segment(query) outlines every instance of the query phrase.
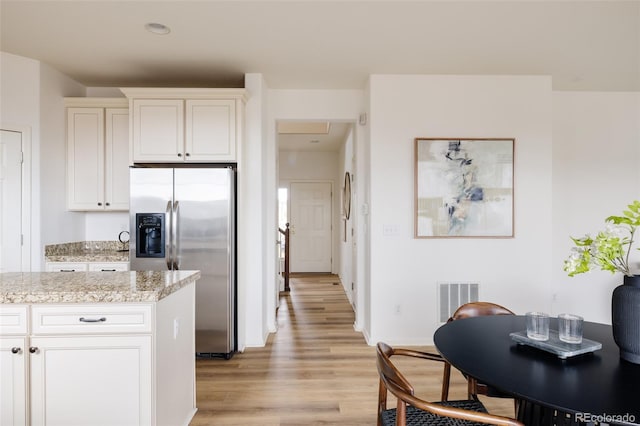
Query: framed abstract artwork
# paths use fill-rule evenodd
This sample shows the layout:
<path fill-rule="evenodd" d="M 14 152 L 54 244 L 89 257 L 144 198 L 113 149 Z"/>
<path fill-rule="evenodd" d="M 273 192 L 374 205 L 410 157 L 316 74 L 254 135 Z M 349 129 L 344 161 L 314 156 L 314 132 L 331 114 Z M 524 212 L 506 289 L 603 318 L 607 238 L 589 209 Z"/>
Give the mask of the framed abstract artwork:
<path fill-rule="evenodd" d="M 443 138 L 415 138 L 415 238 L 510 238 L 514 236 L 513 213 L 514 207 L 514 151 L 515 139 L 465 139 Z"/>

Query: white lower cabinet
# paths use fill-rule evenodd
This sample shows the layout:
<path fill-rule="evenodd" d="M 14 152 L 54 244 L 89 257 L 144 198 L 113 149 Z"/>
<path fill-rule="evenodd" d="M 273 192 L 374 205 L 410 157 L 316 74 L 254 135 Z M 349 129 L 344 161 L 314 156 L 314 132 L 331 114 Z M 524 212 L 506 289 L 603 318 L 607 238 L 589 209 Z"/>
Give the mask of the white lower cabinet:
<path fill-rule="evenodd" d="M 88 270 L 91 271 L 105 272 L 124 271 L 129 271 L 129 262 L 114 262 L 96 263 L 92 262 L 88 264 Z"/>
<path fill-rule="evenodd" d="M 28 351 L 26 347 L 26 337 L 13 336 L 0 338 L 0 369 L 2 377 L 0 381 L 0 425 L 18 425 L 22 426 L 27 424 L 27 388 L 26 383 L 27 377 L 26 362 L 26 358 Z"/>
<path fill-rule="evenodd" d="M 1 374 L 0 385 L 0 426 L 23 426 L 27 424 L 28 418 L 28 389 L 27 385 L 28 369 L 28 317 L 29 307 L 25 305 L 0 305 L 0 370 Z"/>
<path fill-rule="evenodd" d="M 45 270 L 48 272 L 83 272 L 88 270 L 88 264 L 85 262 L 47 262 L 45 265 Z"/>
<path fill-rule="evenodd" d="M 152 425 L 152 351 L 151 336 L 135 336 L 115 336 L 31 337 L 30 349 L 31 425 L 60 425 L 125 426 Z"/>
<path fill-rule="evenodd" d="M 93 272 L 95 271 L 100 272 L 127 271 L 129 270 L 129 262 L 46 262 L 45 269 L 48 272 L 84 272 L 88 271 Z"/>
<path fill-rule="evenodd" d="M 0 305 L 0 426 L 188 426 L 195 412 L 195 285 L 189 285 L 157 302 L 131 303 L 70 303 L 66 304 Z"/>

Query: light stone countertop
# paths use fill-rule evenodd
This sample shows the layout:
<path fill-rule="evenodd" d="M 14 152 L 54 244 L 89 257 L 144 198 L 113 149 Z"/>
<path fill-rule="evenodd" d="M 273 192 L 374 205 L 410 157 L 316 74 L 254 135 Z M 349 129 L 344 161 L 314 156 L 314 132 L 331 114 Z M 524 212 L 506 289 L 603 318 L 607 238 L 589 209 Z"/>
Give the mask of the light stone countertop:
<path fill-rule="evenodd" d="M 200 271 L 124 271 L 120 272 L 64 272 L 0 273 L 0 304 L 35 303 L 111 303 L 134 302 L 156 302 L 184 287 L 195 282 L 201 276 Z"/>
<path fill-rule="evenodd" d="M 45 261 L 50 262 L 129 262 L 129 257 L 128 244 L 123 244 L 117 241 L 83 241 L 77 242 L 48 245 L 45 246 Z M 128 251 L 120 251 L 125 247 Z"/>

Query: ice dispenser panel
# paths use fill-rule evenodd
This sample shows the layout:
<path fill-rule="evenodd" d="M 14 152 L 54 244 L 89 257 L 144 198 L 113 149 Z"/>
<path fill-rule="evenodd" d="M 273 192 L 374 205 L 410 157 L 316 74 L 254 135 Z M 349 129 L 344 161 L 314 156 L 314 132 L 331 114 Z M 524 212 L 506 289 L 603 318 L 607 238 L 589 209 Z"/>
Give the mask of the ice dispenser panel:
<path fill-rule="evenodd" d="M 136 257 L 143 258 L 165 258 L 165 227 L 164 225 L 165 213 L 136 213 L 136 230 L 137 234 Z"/>

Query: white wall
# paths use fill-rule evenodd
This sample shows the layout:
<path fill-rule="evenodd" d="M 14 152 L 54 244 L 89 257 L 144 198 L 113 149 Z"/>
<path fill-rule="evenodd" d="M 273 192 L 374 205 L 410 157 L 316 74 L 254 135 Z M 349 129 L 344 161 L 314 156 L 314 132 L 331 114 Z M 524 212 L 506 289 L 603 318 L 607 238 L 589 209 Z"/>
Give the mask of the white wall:
<path fill-rule="evenodd" d="M 357 277 L 355 273 L 357 260 L 355 262 L 353 254 L 354 244 L 352 232 L 357 214 L 356 209 L 357 202 L 353 203 L 349 219 L 347 220 L 343 210 L 343 193 L 346 172 L 350 173 L 351 181 L 351 200 L 353 201 L 357 199 L 354 168 L 354 131 L 352 127 L 348 133 L 339 155 L 340 163 L 340 167 L 338 172 L 336 190 L 338 196 L 336 197 L 339 210 L 339 231 L 338 236 L 339 246 L 338 250 L 339 266 L 339 275 L 348 298 L 352 305 L 356 304 L 354 297 L 355 284 L 352 290 L 352 283 L 355 283 Z M 343 224 L 343 220 L 346 220 L 346 228 Z"/>
<path fill-rule="evenodd" d="M 118 241 L 118 235 L 123 231 L 129 231 L 129 212 L 87 212 L 85 215 L 85 228 L 84 239 L 88 241 Z"/>
<path fill-rule="evenodd" d="M 85 239 L 85 213 L 68 211 L 66 205 L 66 118 L 64 102 L 64 97 L 71 96 L 85 96 L 85 88 L 65 75 L 45 64 L 41 64 L 40 81 L 40 120 L 41 128 L 40 145 L 41 157 L 40 161 L 41 199 L 41 233 L 43 245 L 74 241 L 81 241 Z"/>
<path fill-rule="evenodd" d="M 65 125 L 63 96 L 84 96 L 84 87 L 45 64 L 33 60 L 0 51 L 0 74 L 1 78 L 0 107 L 0 123 L 31 128 L 31 194 L 32 223 L 31 230 L 31 269 L 38 272 L 43 266 L 43 245 L 84 238 L 84 218 L 82 214 L 67 212 L 65 205 L 65 174 L 66 160 Z"/>
<path fill-rule="evenodd" d="M 338 171 L 339 166 L 338 161 L 338 152 L 286 151 L 288 150 L 279 151 L 279 180 L 281 184 L 297 180 L 312 180 L 335 181 Z"/>
<path fill-rule="evenodd" d="M 593 235 L 604 228 L 604 219 L 611 215 L 620 215 L 629 203 L 640 198 L 640 93 L 554 92 L 553 97 L 553 219 L 552 293 L 555 297 L 552 313 L 570 312 L 579 314 L 592 321 L 610 323 L 611 291 L 622 282 L 620 274 L 598 271 L 569 278 L 561 268 L 572 244 L 568 236 L 580 237 L 587 233 Z M 640 252 L 634 250 L 635 263 L 640 260 Z M 640 240 L 634 247 L 640 247 Z"/>
<path fill-rule="evenodd" d="M 40 270 L 40 254 L 42 245 L 40 235 L 40 170 L 39 166 L 40 152 L 40 87 L 39 83 L 40 63 L 37 61 L 3 52 L 0 52 L 0 127 L 9 126 L 30 129 L 31 139 L 31 207 L 32 211 L 31 220 L 31 268 L 35 271 Z"/>
<path fill-rule="evenodd" d="M 267 235 L 270 231 L 264 229 L 265 207 L 263 201 L 263 192 L 266 184 L 264 167 L 265 141 L 267 132 L 266 107 L 268 101 L 266 83 L 261 74 L 246 74 L 245 79 L 245 86 L 248 92 L 248 99 L 245 110 L 245 133 L 238 154 L 238 210 L 237 214 L 238 226 L 237 240 L 238 244 L 238 337 L 240 349 L 253 346 L 264 346 L 269 332 L 275 330 L 275 289 L 268 288 L 268 281 L 264 271 L 268 262 L 276 260 L 266 255 Z M 268 313 L 273 305 L 273 314 Z M 275 165 L 272 170 L 275 177 Z"/>
<path fill-rule="evenodd" d="M 357 209 L 357 188 L 354 158 L 354 128 L 350 129 L 344 144 L 340 152 L 341 168 L 339 175 L 340 188 L 344 191 L 345 179 L 345 174 L 349 172 L 350 185 L 351 189 L 351 206 L 348 220 L 344 213 L 344 198 L 340 203 L 340 217 L 347 222 L 345 228 L 340 230 L 340 248 L 339 252 L 340 260 L 340 279 L 344 288 L 350 303 L 358 308 L 355 298 L 357 291 L 355 284 L 357 277 L 355 272 L 358 262 L 354 255 L 354 251 L 356 247 L 354 243 L 354 233 L 355 219 L 358 214 Z"/>
<path fill-rule="evenodd" d="M 472 76 L 416 76 L 376 75 L 370 78 L 370 125 L 371 201 L 370 210 L 371 232 L 371 323 L 369 332 L 370 344 L 380 340 L 405 344 L 431 344 L 434 331 L 438 326 L 437 283 L 442 282 L 480 282 L 480 298 L 506 305 L 516 312 L 550 309 L 551 302 L 549 287 L 551 278 L 552 182 L 551 79 L 546 77 Z M 489 138 L 496 137 L 515 138 L 515 239 L 413 239 L 414 201 L 414 141 L 416 137 Z M 393 225 L 399 229 L 398 236 L 383 236 L 383 225 Z"/>

